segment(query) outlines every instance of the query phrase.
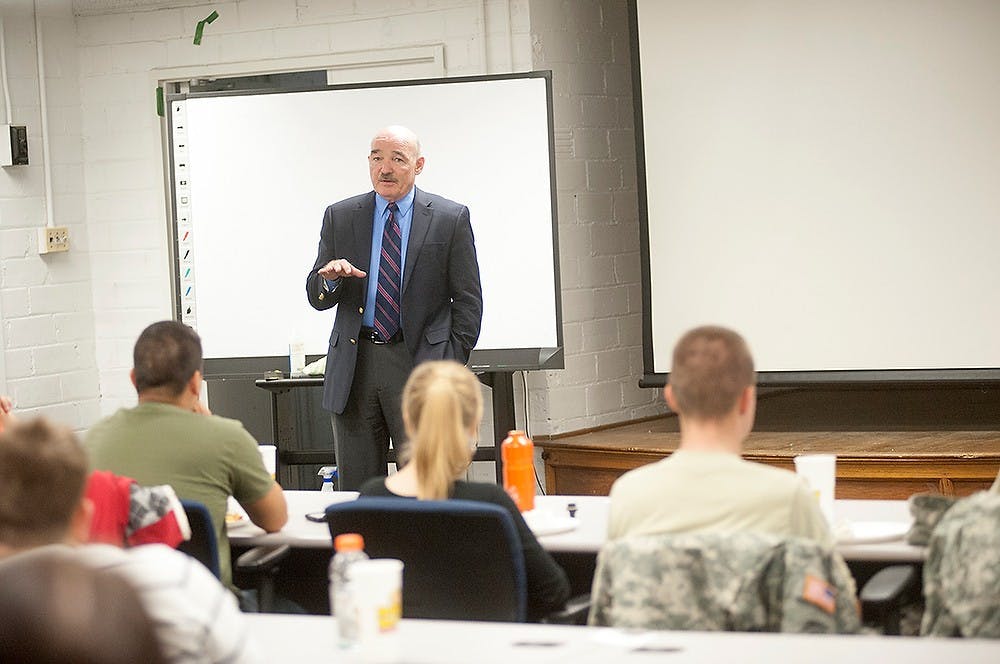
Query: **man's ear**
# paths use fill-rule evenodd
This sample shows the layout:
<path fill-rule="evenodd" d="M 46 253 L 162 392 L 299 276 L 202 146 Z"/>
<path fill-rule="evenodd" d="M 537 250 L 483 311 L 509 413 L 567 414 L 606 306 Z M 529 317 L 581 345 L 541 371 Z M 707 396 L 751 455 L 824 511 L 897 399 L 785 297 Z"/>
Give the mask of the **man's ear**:
<path fill-rule="evenodd" d="M 755 410 L 756 401 L 755 396 L 755 386 L 751 385 L 744 388 L 739 399 L 739 414 L 744 415 L 749 411 Z"/>
<path fill-rule="evenodd" d="M 198 399 L 200 396 L 203 379 L 203 376 L 200 370 L 196 370 L 190 379 L 187 387 L 190 393 Z"/>
<path fill-rule="evenodd" d="M 134 368 L 130 370 L 129 376 L 130 380 L 133 385 L 137 390 L 136 381 L 136 373 Z"/>
<path fill-rule="evenodd" d="M 414 170 L 415 174 L 420 174 L 424 166 L 425 158 L 422 156 L 416 160 L 415 164 L 415 168 Z"/>
<path fill-rule="evenodd" d="M 664 397 L 667 404 L 671 411 L 677 413 L 678 411 L 676 404 L 676 398 L 672 390 L 672 386 L 668 383 L 664 388 Z"/>
<path fill-rule="evenodd" d="M 89 538 L 91 525 L 94 513 L 94 502 L 83 496 L 72 514 L 67 535 L 69 541 L 76 544 L 82 544 L 87 542 Z"/>

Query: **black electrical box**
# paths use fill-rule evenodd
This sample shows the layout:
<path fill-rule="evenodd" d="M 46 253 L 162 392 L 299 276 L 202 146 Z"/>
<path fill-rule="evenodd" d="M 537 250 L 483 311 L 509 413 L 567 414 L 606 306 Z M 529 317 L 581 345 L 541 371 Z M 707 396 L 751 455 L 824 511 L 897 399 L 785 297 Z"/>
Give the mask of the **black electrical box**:
<path fill-rule="evenodd" d="M 28 151 L 26 126 L 6 125 L 9 135 L 9 141 L 4 140 L 0 134 L 0 166 L 5 166 L 28 165 Z M 0 129 L 4 126 L 0 124 Z"/>

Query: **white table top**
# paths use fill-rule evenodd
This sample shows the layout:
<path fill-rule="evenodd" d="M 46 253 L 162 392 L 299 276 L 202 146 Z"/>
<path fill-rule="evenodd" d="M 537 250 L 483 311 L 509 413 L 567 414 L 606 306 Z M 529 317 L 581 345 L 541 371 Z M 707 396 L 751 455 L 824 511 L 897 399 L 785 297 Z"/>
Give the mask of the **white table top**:
<path fill-rule="evenodd" d="M 607 628 L 501 623 L 415 620 L 402 620 L 395 636 L 400 657 L 392 661 L 408 664 L 495 663 L 539 664 L 572 662 L 576 664 L 619 662 L 727 662 L 774 664 L 782 662 L 801 662 L 843 664 L 850 662 L 897 662 L 939 664 L 945 661 L 959 661 L 963 664 L 994 663 L 1000 660 L 1000 641 L 898 637 L 732 633 L 625 631 Z M 298 662 L 358 662 L 336 646 L 333 617 L 248 614 L 247 619 L 263 661 Z"/>
<path fill-rule="evenodd" d="M 329 532 L 325 523 L 318 523 L 307 520 L 305 514 L 311 512 L 322 512 L 332 503 L 356 499 L 357 492 L 285 491 L 289 512 L 289 522 L 279 533 L 267 534 L 249 522 L 230 528 L 229 536 L 231 543 L 243 546 L 272 545 L 286 543 L 296 547 L 327 548 L 331 546 Z M 608 496 L 549 496 L 536 496 L 536 510 L 544 510 L 560 516 L 566 515 L 569 502 L 577 505 L 576 519 L 580 522 L 578 527 L 572 531 L 538 537 L 543 547 L 552 552 L 596 553 L 605 542 L 609 508 Z M 836 519 L 851 522 L 888 522 L 908 525 L 912 521 L 906 501 L 866 500 L 837 500 L 835 506 Z M 911 562 L 924 560 L 926 553 L 925 548 L 910 546 L 900 539 L 894 541 L 862 544 L 841 544 L 836 547 L 846 560 L 898 562 Z"/>

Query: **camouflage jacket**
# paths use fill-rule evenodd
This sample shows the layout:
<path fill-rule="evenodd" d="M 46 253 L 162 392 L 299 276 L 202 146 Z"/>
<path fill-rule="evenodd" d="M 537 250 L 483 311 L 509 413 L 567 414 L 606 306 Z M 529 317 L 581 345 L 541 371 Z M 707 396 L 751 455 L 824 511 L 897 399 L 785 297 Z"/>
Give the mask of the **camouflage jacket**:
<path fill-rule="evenodd" d="M 925 607 L 921 629 L 921 635 L 1000 638 L 1000 495 L 988 492 L 979 492 L 956 502 L 944 515 L 933 531 L 923 572 Z"/>
<path fill-rule="evenodd" d="M 952 496 L 947 496 L 936 494 L 922 493 L 911 495 L 908 501 L 909 509 L 914 520 L 906 536 L 907 543 L 919 546 L 927 546 L 934 529 L 943 516 L 955 503 L 958 499 Z"/>
<path fill-rule="evenodd" d="M 747 532 L 735 533 L 701 533 L 635 536 L 608 542 L 600 552 L 593 587 L 589 624 L 648 629 L 752 631 L 831 633 L 855 633 L 861 626 L 853 579 L 840 555 L 806 539 Z"/>

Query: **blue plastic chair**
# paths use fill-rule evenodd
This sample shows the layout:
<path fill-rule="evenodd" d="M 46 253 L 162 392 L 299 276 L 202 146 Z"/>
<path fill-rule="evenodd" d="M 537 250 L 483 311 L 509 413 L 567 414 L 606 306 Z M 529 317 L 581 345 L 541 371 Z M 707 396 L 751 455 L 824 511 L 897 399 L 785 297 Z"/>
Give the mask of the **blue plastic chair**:
<path fill-rule="evenodd" d="M 372 558 L 396 558 L 404 562 L 402 614 L 407 618 L 524 622 L 526 618 L 526 576 L 521 542 L 511 515 L 501 507 L 490 503 L 462 500 L 425 501 L 408 498 L 369 497 L 330 505 L 325 513 L 332 538 L 343 533 L 359 533 L 364 537 L 366 553 Z"/>
<path fill-rule="evenodd" d="M 187 516 L 191 531 L 191 538 L 181 543 L 177 549 L 201 562 L 216 578 L 220 578 L 220 572 L 218 545 L 210 513 L 202 502 L 181 499 L 180 502 Z"/>
<path fill-rule="evenodd" d="M 253 582 L 256 592 L 256 601 L 254 611 L 269 612 L 275 609 L 276 603 L 275 578 L 280 569 L 280 564 L 290 553 L 291 546 L 285 544 L 273 546 L 257 546 L 242 554 L 234 563 L 234 570 L 242 573 Z M 202 563 L 217 579 L 221 576 L 218 545 L 210 513 L 202 502 L 181 499 L 180 502 L 187 516 L 191 531 L 190 539 L 181 543 L 177 549 Z"/>

